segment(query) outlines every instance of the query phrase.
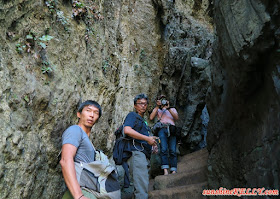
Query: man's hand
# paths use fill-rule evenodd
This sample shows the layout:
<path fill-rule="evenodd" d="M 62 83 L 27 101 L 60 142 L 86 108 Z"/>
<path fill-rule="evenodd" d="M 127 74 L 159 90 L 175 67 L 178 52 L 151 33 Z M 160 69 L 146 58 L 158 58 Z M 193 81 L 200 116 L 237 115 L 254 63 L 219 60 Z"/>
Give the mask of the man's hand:
<path fill-rule="evenodd" d="M 155 138 L 151 136 L 147 136 L 147 140 L 145 140 L 149 143 L 147 144 L 154 146 L 152 145 L 157 145 L 156 139 Z"/>

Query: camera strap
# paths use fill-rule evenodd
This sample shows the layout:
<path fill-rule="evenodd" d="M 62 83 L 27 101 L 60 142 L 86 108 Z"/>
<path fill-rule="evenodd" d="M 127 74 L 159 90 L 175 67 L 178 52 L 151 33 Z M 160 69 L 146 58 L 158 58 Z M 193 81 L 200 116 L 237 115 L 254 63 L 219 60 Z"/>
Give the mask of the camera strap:
<path fill-rule="evenodd" d="M 160 121 L 163 115 L 167 109 L 164 109 L 164 110 L 159 119 L 157 122 L 161 122 Z"/>

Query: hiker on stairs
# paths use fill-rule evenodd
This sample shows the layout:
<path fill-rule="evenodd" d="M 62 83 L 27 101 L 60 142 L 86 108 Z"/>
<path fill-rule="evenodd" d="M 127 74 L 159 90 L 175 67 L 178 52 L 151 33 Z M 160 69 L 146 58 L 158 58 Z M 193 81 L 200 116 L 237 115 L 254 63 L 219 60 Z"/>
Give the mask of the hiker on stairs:
<path fill-rule="evenodd" d="M 169 102 L 166 97 L 165 95 L 161 95 L 157 97 L 156 106 L 150 115 L 150 120 L 152 120 L 157 116 L 158 121 L 162 124 L 160 128 L 158 130 L 158 135 L 160 139 L 160 144 L 161 168 L 164 172 L 164 175 L 168 175 L 169 164 L 170 166 L 170 172 L 172 173 L 176 173 L 177 171 L 177 164 L 176 143 L 177 145 L 176 136 L 176 130 L 175 121 L 179 119 L 177 111 L 175 108 L 171 108 Z M 169 152 L 169 157 L 168 155 Z"/>
<path fill-rule="evenodd" d="M 126 117 L 124 124 L 124 134 L 132 138 L 132 156 L 128 160 L 129 169 L 132 174 L 133 181 L 134 187 L 134 199 L 148 199 L 148 195 L 149 175 L 148 173 L 150 165 L 149 161 L 151 154 L 153 145 L 155 146 L 157 143 L 154 137 L 149 136 L 149 128 L 144 118 L 144 114 L 146 111 L 148 103 L 148 97 L 144 94 L 138 94 L 134 99 L 134 107 L 136 112 L 130 112 Z"/>

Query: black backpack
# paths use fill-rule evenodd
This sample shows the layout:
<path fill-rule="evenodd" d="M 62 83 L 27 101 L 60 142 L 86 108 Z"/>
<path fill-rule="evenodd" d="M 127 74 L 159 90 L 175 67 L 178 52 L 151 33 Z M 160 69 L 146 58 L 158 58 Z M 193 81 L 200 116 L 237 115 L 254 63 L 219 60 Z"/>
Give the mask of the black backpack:
<path fill-rule="evenodd" d="M 119 127 L 118 128 L 114 133 L 116 137 L 116 140 L 122 137 L 125 137 L 124 132 L 124 125 L 123 124 Z"/>
<path fill-rule="evenodd" d="M 122 124 L 115 132 L 116 139 L 115 144 L 113 150 L 113 158 L 115 162 L 116 165 L 122 165 L 122 163 L 127 161 L 131 156 L 132 155 L 130 143 L 131 143 L 132 139 L 125 136 L 124 133 L 124 127 Z"/>
<path fill-rule="evenodd" d="M 113 160 L 114 160 L 116 165 L 122 165 L 123 168 L 125 172 L 124 175 L 124 187 L 127 188 L 130 186 L 129 173 L 127 161 L 132 155 L 131 144 L 133 139 L 126 136 L 125 137 L 124 130 L 124 125 L 121 125 L 114 133 L 116 137 L 116 139 L 113 150 Z"/>
<path fill-rule="evenodd" d="M 116 165 L 122 165 L 124 161 L 125 162 L 130 158 L 132 154 L 132 149 L 131 151 L 132 146 L 133 138 L 130 137 L 125 135 L 124 132 L 124 124 L 118 127 L 118 128 L 114 133 L 116 137 L 116 140 L 113 149 L 113 158 L 115 162 Z M 143 122 L 143 120 L 137 113 L 133 112 L 136 116 L 137 119 L 136 120 L 133 128 L 139 124 L 139 122 Z"/>

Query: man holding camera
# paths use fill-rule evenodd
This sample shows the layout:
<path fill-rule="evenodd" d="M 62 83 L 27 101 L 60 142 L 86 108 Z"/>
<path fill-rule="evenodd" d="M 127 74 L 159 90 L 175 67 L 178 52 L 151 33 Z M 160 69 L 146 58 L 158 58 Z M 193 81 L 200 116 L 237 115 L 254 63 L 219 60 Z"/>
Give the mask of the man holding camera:
<path fill-rule="evenodd" d="M 170 172 L 173 173 L 177 173 L 177 168 L 176 139 L 176 132 L 175 121 L 179 119 L 177 111 L 175 108 L 171 108 L 169 102 L 166 97 L 165 95 L 161 95 L 157 97 L 156 106 L 150 115 L 150 120 L 152 120 L 157 116 L 158 121 L 160 121 L 163 125 L 162 124 L 163 127 L 159 129 L 158 134 L 160 141 L 161 150 L 160 154 L 161 158 L 161 167 L 164 171 L 164 175 L 168 175 L 169 164 L 170 166 Z M 169 160 L 168 157 L 168 151 L 169 153 Z"/>

